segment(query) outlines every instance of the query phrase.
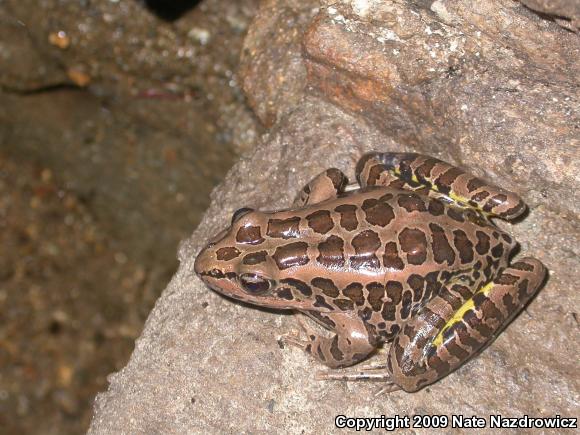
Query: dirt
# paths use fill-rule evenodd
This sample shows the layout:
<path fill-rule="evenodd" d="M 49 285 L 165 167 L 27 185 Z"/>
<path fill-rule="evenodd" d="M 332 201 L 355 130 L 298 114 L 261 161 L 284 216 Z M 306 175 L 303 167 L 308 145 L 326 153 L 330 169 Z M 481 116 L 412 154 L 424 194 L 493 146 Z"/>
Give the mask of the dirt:
<path fill-rule="evenodd" d="M 0 404 L 0 425 L 3 433 L 79 433 L 86 429 L 91 415 L 91 406 L 95 393 L 105 388 L 107 374 L 122 368 L 163 283 L 172 271 L 164 264 L 152 266 L 133 261 L 122 243 L 111 237 L 86 204 L 85 199 L 58 183 L 50 168 L 13 160 L 2 154 L 0 158 L 0 244 L 3 248 L 0 260 Z"/>

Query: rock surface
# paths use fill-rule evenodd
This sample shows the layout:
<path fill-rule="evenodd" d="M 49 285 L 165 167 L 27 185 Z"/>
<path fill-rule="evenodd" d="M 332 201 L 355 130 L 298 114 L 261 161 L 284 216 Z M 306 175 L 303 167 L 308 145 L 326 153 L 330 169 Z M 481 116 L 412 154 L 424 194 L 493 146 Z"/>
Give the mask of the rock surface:
<path fill-rule="evenodd" d="M 537 11 L 553 18 L 557 23 L 563 27 L 576 32 L 580 31 L 580 3 L 575 0 L 521 0 L 521 3 L 533 10 Z"/>
<path fill-rule="evenodd" d="M 263 28 L 252 28 L 247 39 L 242 80 L 253 108 L 270 130 L 260 145 L 243 156 L 212 195 L 212 203 L 196 232 L 179 247 L 180 268 L 153 310 L 128 366 L 110 377 L 110 389 L 97 397 L 91 433 L 136 433 L 267 432 L 311 433 L 332 431 L 335 415 L 368 416 L 413 414 L 535 416 L 577 416 L 580 408 L 578 297 L 580 231 L 577 127 L 578 37 L 512 1 L 468 1 L 402 2 L 352 0 L 326 6 L 307 1 L 265 1 L 253 25 L 279 30 L 276 38 Z M 334 165 L 352 177 L 355 161 L 366 150 L 413 150 L 431 154 L 460 165 L 522 195 L 531 207 L 526 219 L 508 228 L 522 244 L 522 254 L 536 256 L 550 268 L 550 280 L 531 304 L 486 351 L 443 380 L 414 394 L 397 392 L 377 398 L 378 384 L 318 382 L 312 378 L 318 366 L 299 350 L 278 347 L 277 337 L 298 328 L 291 316 L 257 309 L 227 300 L 205 288 L 193 273 L 194 256 L 205 241 L 228 223 L 233 211 L 242 206 L 271 209 L 288 206 L 299 188 L 319 171 Z M 272 86 L 282 76 L 285 86 Z M 301 19 L 288 20 L 299 12 Z"/>

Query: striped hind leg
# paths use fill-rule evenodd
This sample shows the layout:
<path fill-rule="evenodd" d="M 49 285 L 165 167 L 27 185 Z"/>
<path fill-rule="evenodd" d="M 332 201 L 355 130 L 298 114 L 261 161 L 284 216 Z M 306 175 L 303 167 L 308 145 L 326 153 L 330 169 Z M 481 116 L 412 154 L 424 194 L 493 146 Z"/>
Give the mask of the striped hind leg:
<path fill-rule="evenodd" d="M 319 174 L 308 183 L 304 187 L 298 194 L 295 199 L 293 205 L 299 207 L 300 207 L 310 204 L 315 204 L 334 197 L 338 194 L 342 192 L 348 183 L 348 179 L 344 173 L 338 169 L 334 168 L 330 168 Z"/>
<path fill-rule="evenodd" d="M 357 164 L 356 175 L 361 186 L 374 185 L 390 186 L 415 191 L 422 191 L 429 196 L 450 201 L 461 207 L 470 207 L 485 215 L 510 220 L 522 214 L 527 207 L 518 195 L 488 183 L 452 165 L 432 157 L 413 153 L 386 153 L 372 152 L 364 155 Z"/>
<path fill-rule="evenodd" d="M 545 278 L 546 268 L 535 258 L 524 258 L 506 269 L 494 280 L 473 293 L 468 288 L 458 284 L 443 288 L 441 292 L 426 304 L 404 327 L 394 340 L 389 352 L 387 364 L 391 376 L 390 380 L 408 392 L 416 391 L 434 382 L 455 370 L 490 343 L 525 305 L 540 287 Z"/>

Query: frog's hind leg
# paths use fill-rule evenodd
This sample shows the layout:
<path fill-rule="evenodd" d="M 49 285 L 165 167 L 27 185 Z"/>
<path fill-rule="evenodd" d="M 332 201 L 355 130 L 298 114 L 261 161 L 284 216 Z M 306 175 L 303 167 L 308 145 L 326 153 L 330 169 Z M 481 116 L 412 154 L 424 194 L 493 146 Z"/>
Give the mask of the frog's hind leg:
<path fill-rule="evenodd" d="M 301 207 L 310 204 L 315 204 L 334 197 L 343 191 L 348 183 L 348 179 L 344 173 L 338 169 L 334 168 L 330 168 L 319 174 L 308 183 L 304 187 L 298 194 L 293 203 L 295 207 Z"/>
<path fill-rule="evenodd" d="M 531 258 L 524 258 L 506 269 L 494 280 L 473 293 L 468 288 L 458 284 L 443 287 L 438 295 L 432 298 L 404 327 L 395 338 L 390 349 L 387 362 L 394 382 L 409 392 L 415 391 L 449 374 L 490 343 L 525 305 L 540 287 L 545 277 L 546 269 L 538 260 Z"/>
<path fill-rule="evenodd" d="M 510 220 L 520 216 L 527 207 L 518 195 L 488 183 L 466 172 L 459 168 L 432 157 L 414 153 L 386 153 L 372 152 L 366 154 L 359 160 L 356 170 L 357 178 L 361 186 L 370 185 L 382 185 L 418 191 L 423 191 L 430 196 L 437 198 L 445 198 L 462 207 L 471 207 L 488 216 Z"/>

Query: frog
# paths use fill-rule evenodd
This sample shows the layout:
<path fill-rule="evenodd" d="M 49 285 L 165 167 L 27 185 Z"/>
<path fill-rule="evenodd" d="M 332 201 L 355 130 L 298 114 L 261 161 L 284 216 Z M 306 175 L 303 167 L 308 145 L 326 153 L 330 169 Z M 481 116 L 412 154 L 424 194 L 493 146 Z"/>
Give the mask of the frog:
<path fill-rule="evenodd" d="M 242 208 L 233 213 L 230 225 L 211 238 L 194 261 L 194 271 L 209 288 L 231 299 L 270 309 L 289 310 L 298 316 L 302 332 L 283 334 L 282 342 L 302 349 L 328 369 L 318 372 L 318 380 L 375 380 L 383 382 L 385 391 L 416 392 L 448 375 L 487 347 L 528 303 L 540 289 L 546 278 L 546 267 L 538 260 L 529 256 L 511 261 L 519 248 L 517 241 L 494 220 L 514 221 L 527 211 L 527 206 L 517 194 L 485 181 L 458 167 L 433 157 L 417 153 L 372 151 L 361 156 L 355 167 L 356 183 L 350 183 L 345 173 L 336 168 L 325 169 L 302 188 L 289 208 L 271 211 Z M 378 353 L 379 363 L 363 365 L 363 361 Z"/>

